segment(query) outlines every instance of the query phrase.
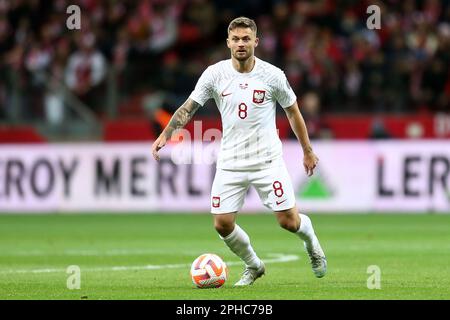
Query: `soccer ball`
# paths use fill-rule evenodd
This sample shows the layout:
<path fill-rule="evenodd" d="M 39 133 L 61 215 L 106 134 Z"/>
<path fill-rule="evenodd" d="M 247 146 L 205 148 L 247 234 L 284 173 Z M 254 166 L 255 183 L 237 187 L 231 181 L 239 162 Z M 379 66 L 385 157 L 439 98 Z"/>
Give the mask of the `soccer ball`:
<path fill-rule="evenodd" d="M 224 261 L 218 256 L 210 253 L 206 253 L 201 255 L 193 261 L 191 268 L 190 273 L 193 283 L 199 288 L 217 288 L 223 285 L 227 279 L 228 275 L 228 270 L 226 265 Z"/>

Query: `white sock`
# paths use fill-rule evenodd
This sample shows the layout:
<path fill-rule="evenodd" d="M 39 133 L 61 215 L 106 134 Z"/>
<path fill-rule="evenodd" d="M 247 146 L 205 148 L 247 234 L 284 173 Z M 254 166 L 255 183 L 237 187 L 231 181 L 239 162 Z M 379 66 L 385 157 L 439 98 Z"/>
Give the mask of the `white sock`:
<path fill-rule="evenodd" d="M 246 232 L 242 229 L 236 224 L 234 230 L 229 235 L 225 237 L 219 236 L 231 250 L 234 253 L 245 262 L 246 266 L 252 268 L 259 268 L 261 259 L 260 261 L 250 243 L 250 239 Z"/>
<path fill-rule="evenodd" d="M 300 226 L 297 232 L 298 236 L 305 242 L 307 247 L 311 248 L 313 243 L 316 239 L 316 237 L 311 221 L 309 217 L 303 214 L 299 213 L 300 219 Z"/>

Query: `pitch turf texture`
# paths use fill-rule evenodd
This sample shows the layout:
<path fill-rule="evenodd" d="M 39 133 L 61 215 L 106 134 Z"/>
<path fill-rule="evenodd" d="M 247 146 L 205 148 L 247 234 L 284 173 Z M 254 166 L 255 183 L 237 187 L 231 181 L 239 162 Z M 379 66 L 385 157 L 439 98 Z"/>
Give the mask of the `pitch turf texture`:
<path fill-rule="evenodd" d="M 266 275 L 252 286 L 244 288 L 232 288 L 243 270 L 243 265 L 226 247 L 216 234 L 209 214 L 187 215 L 176 214 L 164 215 L 141 214 L 137 215 L 0 215 L 0 299 L 244 299 L 450 299 L 450 215 L 310 215 L 328 258 L 328 273 L 323 279 L 316 279 L 311 270 L 307 256 L 298 237 L 279 228 L 272 214 L 240 215 L 237 221 L 248 233 L 257 252 L 266 262 Z M 229 265 L 229 279 L 223 287 L 218 289 L 197 289 L 192 285 L 189 274 L 190 263 L 199 255 L 208 252 L 219 254 Z M 65 273 L 69 265 L 78 265 L 81 271 L 81 289 L 70 290 L 66 287 L 71 274 Z M 367 282 L 372 283 L 375 277 L 367 268 L 373 265 L 379 266 L 381 273 L 381 289 L 368 289 Z"/>

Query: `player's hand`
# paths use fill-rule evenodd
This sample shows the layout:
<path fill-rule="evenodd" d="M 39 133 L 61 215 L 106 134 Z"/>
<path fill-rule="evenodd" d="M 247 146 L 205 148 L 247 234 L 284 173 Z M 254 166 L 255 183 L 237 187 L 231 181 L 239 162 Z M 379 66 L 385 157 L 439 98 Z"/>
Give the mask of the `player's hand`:
<path fill-rule="evenodd" d="M 318 157 L 311 151 L 312 152 L 305 153 L 304 156 L 303 162 L 306 174 L 309 176 L 311 176 L 314 174 L 314 170 L 317 165 L 317 164 L 319 161 Z"/>
<path fill-rule="evenodd" d="M 166 136 L 163 134 L 161 134 L 153 144 L 152 147 L 152 154 L 155 160 L 159 162 L 160 158 L 158 152 L 162 147 L 164 147 L 167 141 Z"/>

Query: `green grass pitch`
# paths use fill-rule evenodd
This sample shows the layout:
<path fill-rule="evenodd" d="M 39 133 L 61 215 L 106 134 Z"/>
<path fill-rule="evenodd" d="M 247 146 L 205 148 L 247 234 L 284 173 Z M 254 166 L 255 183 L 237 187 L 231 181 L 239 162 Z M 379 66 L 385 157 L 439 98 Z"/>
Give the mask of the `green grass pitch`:
<path fill-rule="evenodd" d="M 251 237 L 253 246 L 260 257 L 266 260 L 266 275 L 248 288 L 232 288 L 243 270 L 243 264 L 229 251 L 213 229 L 212 218 L 209 214 L 147 214 L 108 214 L 54 215 L 0 215 L 0 299 L 224 299 L 399 299 L 450 299 L 450 215 L 390 215 L 386 214 L 338 215 L 310 215 L 328 258 L 328 273 L 323 279 L 316 279 L 311 271 L 308 258 L 298 237 L 279 228 L 273 214 L 239 215 L 238 222 Z M 199 255 L 207 252 L 218 253 L 229 265 L 229 279 L 223 287 L 218 289 L 195 289 L 189 277 L 189 265 Z M 68 290 L 67 281 L 71 275 L 66 272 L 69 265 L 80 266 L 80 289 Z M 381 271 L 381 289 L 368 289 L 367 283 L 372 274 L 367 272 L 370 265 L 377 265 Z"/>

